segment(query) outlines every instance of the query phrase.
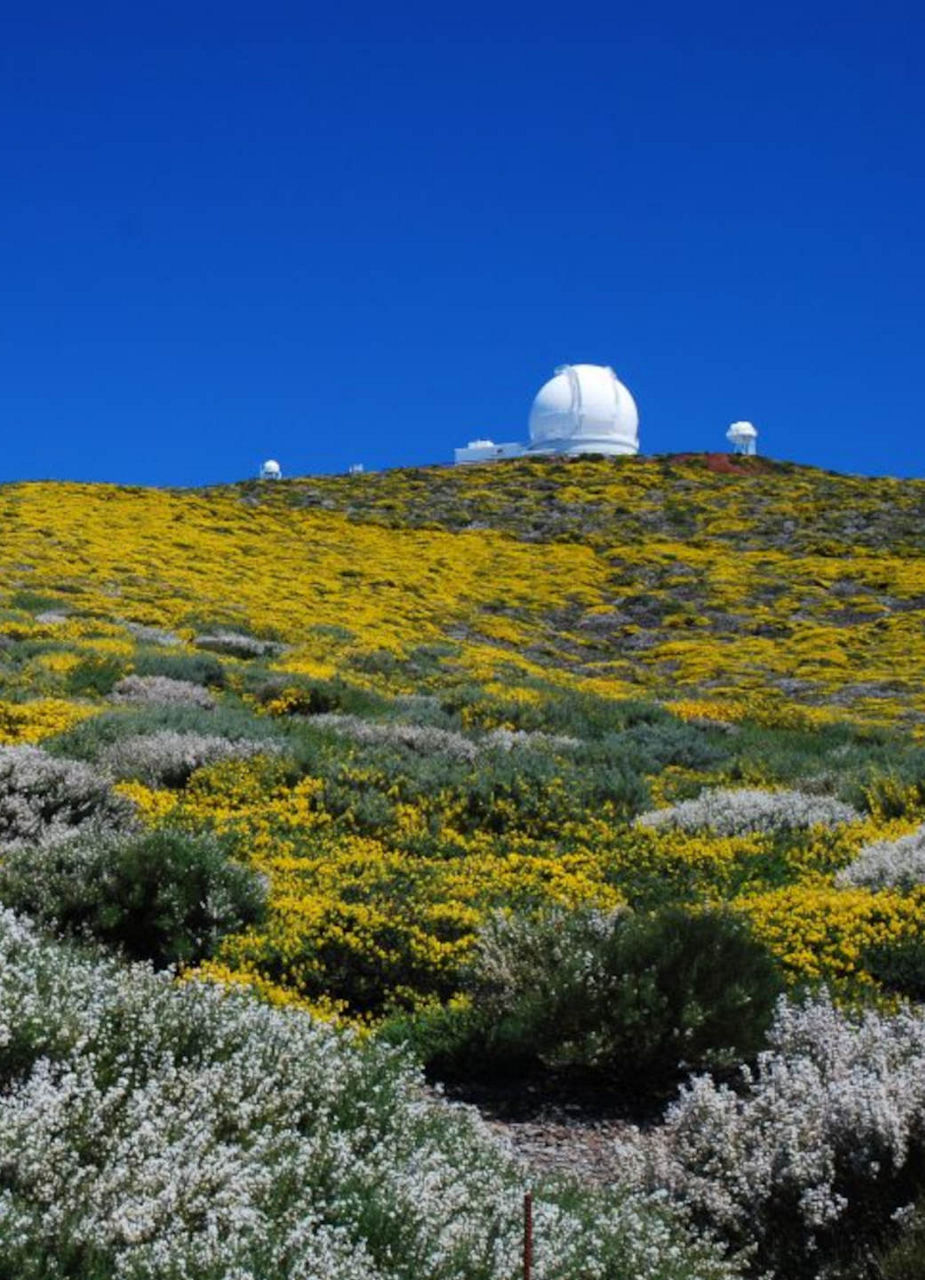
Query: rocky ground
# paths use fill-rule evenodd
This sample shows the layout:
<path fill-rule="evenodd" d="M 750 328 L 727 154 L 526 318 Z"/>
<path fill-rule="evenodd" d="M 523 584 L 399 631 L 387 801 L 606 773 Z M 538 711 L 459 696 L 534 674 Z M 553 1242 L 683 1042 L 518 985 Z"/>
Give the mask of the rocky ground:
<path fill-rule="evenodd" d="M 616 1142 L 628 1132 L 629 1122 L 618 1119 L 592 1119 L 585 1115 L 571 1115 L 564 1111 L 556 1111 L 530 1120 L 504 1120 L 488 1118 L 490 1125 L 501 1138 L 510 1144 L 516 1157 L 521 1161 L 527 1174 L 547 1175 L 551 1174 L 564 1175 L 574 1178 L 584 1185 L 605 1185 L 619 1178 L 619 1159 Z"/>

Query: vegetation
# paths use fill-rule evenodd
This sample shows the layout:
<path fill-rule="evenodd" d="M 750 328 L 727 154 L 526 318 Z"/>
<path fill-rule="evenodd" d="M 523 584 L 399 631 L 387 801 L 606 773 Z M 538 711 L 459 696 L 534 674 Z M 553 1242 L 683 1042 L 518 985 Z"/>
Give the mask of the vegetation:
<path fill-rule="evenodd" d="M 212 955 L 223 935 L 261 921 L 265 910 L 265 884 L 260 875 L 232 861 L 215 837 L 194 836 L 163 828 L 127 837 L 97 834 L 37 848 L 24 845 L 8 851 L 0 867 L 0 901 L 64 936 L 96 940 L 116 948 L 130 958 L 150 961 L 159 967 L 200 961 Z"/>
<path fill-rule="evenodd" d="M 0 1273 L 40 1277 L 242 1276 L 311 1275 L 513 1280 L 519 1176 L 475 1122 L 428 1102 L 408 1051 L 438 1080 L 504 1079 L 549 1098 L 612 1100 L 669 1111 L 628 1145 L 625 1185 L 599 1199 L 581 1187 L 542 1187 L 543 1280 L 565 1275 L 866 1280 L 917 1256 L 925 1126 L 920 1047 L 925 956 L 925 482 L 853 479 L 753 459 L 518 460 L 488 468 L 395 472 L 170 493 L 83 485 L 11 485 L 0 489 L 0 885 L 10 962 L 0 1127 L 5 1196 L 0 1205 Z M 164 1205 L 179 1203 L 157 1170 L 179 1162 L 192 1101 L 205 1107 L 186 1197 L 168 1230 Z M 126 958 L 172 967 L 169 979 L 122 967 Z M 434 1178 L 424 1191 L 409 1173 L 414 1150 Z M 146 1125 L 161 1136 L 147 1153 L 131 1145 Z M 84 1158 L 101 1132 L 109 1144 L 91 1171 Z M 345 1075 L 319 1100 L 323 1072 Z"/>

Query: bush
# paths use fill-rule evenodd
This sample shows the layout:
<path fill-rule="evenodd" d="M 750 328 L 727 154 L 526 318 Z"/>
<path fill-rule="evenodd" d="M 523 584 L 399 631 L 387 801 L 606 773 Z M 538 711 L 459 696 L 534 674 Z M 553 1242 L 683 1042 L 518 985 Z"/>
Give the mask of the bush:
<path fill-rule="evenodd" d="M 925 1204 L 921 1194 L 916 1205 L 900 1213 L 900 1235 L 877 1259 L 877 1280 L 921 1280 L 925 1273 Z"/>
<path fill-rule="evenodd" d="M 464 830 L 480 829 L 499 832 L 513 828 L 544 835 L 558 834 L 564 821 L 582 821 L 588 813 L 606 814 L 616 820 L 634 816 L 649 802 L 648 785 L 630 758 L 621 751 L 609 752 L 602 746 L 599 754 L 571 751 L 558 755 L 537 751 L 510 751 L 500 747 L 481 753 L 472 772 L 461 784 L 464 802 L 459 813 Z"/>
<path fill-rule="evenodd" d="M 256 873 L 230 860 L 218 839 L 165 829 L 127 837 L 112 835 L 80 839 L 39 849 L 25 847 L 8 853 L 0 866 L 0 901 L 63 934 L 98 941 L 117 948 L 133 959 L 150 960 L 159 966 L 199 961 L 213 954 L 222 936 L 261 921 L 265 913 L 266 884 Z"/>
<path fill-rule="evenodd" d="M 555 735 L 537 731 L 513 730 L 502 727 L 487 733 L 480 744 L 485 748 L 504 751 L 527 750 L 555 752 L 577 750 L 585 744 L 580 739 L 564 735 Z"/>
<path fill-rule="evenodd" d="M 437 753 L 468 761 L 473 761 L 479 752 L 475 743 L 461 734 L 430 726 L 393 722 L 380 722 L 365 720 L 356 716 L 325 714 L 316 717 L 314 723 L 318 728 L 325 729 L 363 743 L 395 745 L 426 756 Z"/>
<path fill-rule="evenodd" d="M 145 705 L 176 705 L 197 707 L 203 710 L 212 710 L 215 706 L 215 699 L 200 684 L 159 675 L 144 676 L 135 674 L 123 678 L 115 686 L 112 692 L 112 701 Z"/>
<path fill-rule="evenodd" d="M 120 659 L 101 656 L 90 656 L 83 659 L 75 666 L 68 671 L 65 680 L 65 689 L 70 696 L 77 697 L 92 695 L 107 696 L 125 672 L 125 663 Z"/>
<path fill-rule="evenodd" d="M 134 671 L 137 676 L 146 677 L 162 676 L 169 679 L 187 682 L 216 689 L 224 688 L 228 682 L 225 668 L 217 657 L 206 653 L 142 653 L 137 654 L 134 663 Z"/>
<path fill-rule="evenodd" d="M 925 884 L 925 824 L 915 832 L 893 841 L 878 841 L 864 847 L 852 863 L 837 874 L 836 882 L 840 887 L 859 886 L 876 890 L 888 888 L 895 888 L 907 892 Z"/>
<path fill-rule="evenodd" d="M 359 715 L 377 714 L 389 704 L 381 696 L 368 690 L 358 688 L 339 678 L 327 679 L 310 679 L 286 673 L 269 673 L 262 670 L 257 672 L 250 671 L 245 675 L 244 685 L 260 705 L 270 707 L 276 715 L 299 716 L 315 716 L 328 713 L 341 712 Z"/>
<path fill-rule="evenodd" d="M 861 967 L 886 990 L 918 1002 L 925 1002 L 925 936 L 915 936 L 895 940 L 889 943 L 866 949 L 861 956 Z"/>
<path fill-rule="evenodd" d="M 920 746 L 909 748 L 908 744 L 899 743 L 878 764 L 859 771 L 857 777 L 852 781 L 853 801 L 886 818 L 897 818 L 917 814 L 925 803 L 925 750 Z"/>
<path fill-rule="evenodd" d="M 651 811 L 637 819 L 638 825 L 653 828 L 677 828 L 687 831 L 708 829 L 719 835 L 728 836 L 806 829 L 818 825 L 830 826 L 860 820 L 862 814 L 843 802 L 827 796 L 806 794 L 798 791 L 767 791 L 755 789 L 737 789 L 717 788 L 705 790 L 695 799 L 686 800 L 669 808 Z"/>
<path fill-rule="evenodd" d="M 3 1153 L 1 1273 L 17 1280 L 111 1280 L 148 1277 L 248 1280 L 498 1280 L 518 1273 L 524 1174 L 471 1109 L 453 1108 L 427 1094 L 406 1056 L 368 1039 L 362 1042 L 294 1010 L 273 1009 L 233 990 L 190 982 L 181 985 L 44 942 L 7 911 L 0 914 L 0 1025 L 11 1030 L 0 1039 L 0 1149 Z M 589 1259 L 599 1280 L 733 1280 L 739 1273 L 710 1241 L 698 1242 L 672 1210 L 647 1195 L 568 1188 L 542 1183 L 535 1187 L 536 1268 L 543 1280 L 567 1280 L 587 1273 Z"/>
<path fill-rule="evenodd" d="M 195 648 L 243 659 L 250 659 L 277 656 L 284 647 L 276 641 L 266 640 L 236 632 L 222 630 L 214 633 L 197 635 L 192 642 Z"/>
<path fill-rule="evenodd" d="M 633 1185 L 664 1190 L 702 1224 L 719 1232 L 731 1249 L 754 1247 L 753 1272 L 803 1280 L 850 1274 L 879 1275 L 862 1265 L 860 1272 L 842 1269 L 851 1258 L 866 1255 L 892 1229 L 892 1215 L 915 1195 L 925 1166 L 925 1016 L 906 1008 L 893 1015 L 870 1009 L 852 1013 L 836 1007 L 825 992 L 802 1005 L 782 1001 L 769 1041 L 754 1070 L 744 1072 L 739 1092 L 704 1077 L 693 1080 L 669 1109 L 662 1129 L 637 1136 L 622 1151 L 627 1181 Z"/>
<path fill-rule="evenodd" d="M 128 705 L 83 720 L 53 739 L 46 739 L 42 746 L 52 754 L 95 762 L 99 761 L 117 744 L 127 739 L 152 735 L 168 731 L 178 735 L 200 735 L 203 722 L 202 709 L 181 705 Z M 279 726 L 246 708 L 224 700 L 211 711 L 208 718 L 210 735 L 232 741 L 264 741 L 280 743 Z"/>
<path fill-rule="evenodd" d="M 119 779 L 134 779 L 152 787 L 182 787 L 196 769 L 222 760 L 246 758 L 279 750 L 278 746 L 270 741 L 230 740 L 221 736 L 179 732 L 167 729 L 152 733 L 122 738 L 101 752 L 99 759 L 102 766 Z"/>
<path fill-rule="evenodd" d="M 122 829 L 132 825 L 134 812 L 130 803 L 112 791 L 107 780 L 86 764 L 54 758 L 41 749 L 29 746 L 0 746 L 0 847 L 51 845 L 88 829 L 100 832 Z"/>
<path fill-rule="evenodd" d="M 161 628 L 123 620 L 122 625 L 139 643 L 155 645 L 167 648 L 179 647 L 182 643 L 181 637 L 172 632 Z"/>
<path fill-rule="evenodd" d="M 689 1070 L 728 1067 L 759 1051 L 782 984 L 772 959 L 737 917 L 723 911 L 692 913 L 667 908 L 650 916 L 555 911 L 535 919 L 496 916 L 481 934 L 467 987 L 476 1019 L 466 1016 L 457 1059 L 511 1071 L 535 1066 L 594 1077 L 600 1086 L 628 1088 L 641 1097 L 661 1094 Z"/>

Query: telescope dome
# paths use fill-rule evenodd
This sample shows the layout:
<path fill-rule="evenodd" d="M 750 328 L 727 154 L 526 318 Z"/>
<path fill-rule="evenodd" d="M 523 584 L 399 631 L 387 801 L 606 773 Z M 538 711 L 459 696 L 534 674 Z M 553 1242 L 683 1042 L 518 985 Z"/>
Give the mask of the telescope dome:
<path fill-rule="evenodd" d="M 736 453 L 752 455 L 756 454 L 756 446 L 758 431 L 752 423 L 747 421 L 738 421 L 731 424 L 726 433 L 726 438 Z"/>
<path fill-rule="evenodd" d="M 638 453 L 638 410 L 631 393 L 618 379 L 611 367 L 586 364 L 560 366 L 535 397 L 529 418 L 530 452 L 575 454 L 598 453 L 612 455 Z"/>

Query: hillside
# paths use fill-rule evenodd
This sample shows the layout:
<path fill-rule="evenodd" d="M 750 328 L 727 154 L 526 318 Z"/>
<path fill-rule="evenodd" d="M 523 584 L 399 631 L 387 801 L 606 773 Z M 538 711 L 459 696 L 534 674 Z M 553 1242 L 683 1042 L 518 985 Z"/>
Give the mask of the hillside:
<path fill-rule="evenodd" d="M 851 478 L 758 460 L 740 460 L 715 471 L 704 458 L 569 462 L 516 461 L 489 468 L 431 469 L 180 492 L 37 484 L 5 486 L 2 495 L 6 633 L 51 640 L 52 632 L 33 615 L 60 610 L 72 618 L 65 636 L 93 642 L 92 625 L 111 624 L 110 642 L 125 636 L 123 621 L 193 631 L 214 625 L 241 626 L 289 646 L 275 669 L 309 675 L 352 674 L 363 684 L 371 674 L 395 692 L 499 681 L 512 696 L 526 696 L 547 684 L 594 690 L 607 696 L 724 702 L 729 716 L 756 702 L 810 709 L 813 720 L 846 709 L 864 718 L 914 721 L 924 710 L 921 634 L 925 605 L 925 482 Z"/>
<path fill-rule="evenodd" d="M 136 1068 L 169 1111 L 174 1070 L 137 1049 L 137 1036 L 195 1072 L 190 1097 L 224 1075 L 240 1159 L 240 1217 L 214 1229 L 200 1259 L 179 1227 L 169 1274 L 213 1280 L 232 1265 L 215 1241 L 234 1238 L 236 1276 L 287 1277 L 311 1197 L 260 1200 L 260 1233 L 244 1226 L 281 1132 L 292 1142 L 277 1176 L 294 1189 L 301 1161 L 312 1165 L 324 1265 L 305 1276 L 513 1280 L 517 1227 L 491 1219 L 490 1196 L 516 1216 L 521 1176 L 474 1121 L 422 1113 L 420 1080 L 390 1045 L 408 1045 L 431 1077 L 473 1098 L 491 1090 L 653 1123 L 690 1070 L 708 1073 L 659 1128 L 608 1162 L 628 1181 L 611 1199 L 543 1184 L 539 1219 L 561 1226 L 542 1278 L 635 1276 L 657 1280 L 882 1276 L 874 1257 L 897 1234 L 892 1211 L 915 1198 L 925 1147 L 925 1021 L 916 1009 L 925 991 L 925 482 L 843 476 L 759 459 L 708 456 L 534 461 L 168 491 L 35 482 L 0 488 L 0 902 L 27 919 L 0 918 L 9 979 L 0 979 L 0 1022 L 29 1013 L 0 1058 L 5 1086 L 34 1090 L 18 1112 L 17 1143 L 40 1122 L 46 1058 L 83 1080 L 93 1126 Z M 14 1198 L 23 1248 L 11 1275 L 160 1276 L 156 1252 L 133 1254 L 132 1227 L 81 1254 L 79 1195 L 27 1268 L 46 1208 L 25 1154 Z M 316 1054 L 347 1082 L 318 1103 L 333 1129 L 290 1131 L 271 1079 L 258 1087 L 249 1061 L 273 1073 L 263 1041 L 277 1046 L 286 1107 L 303 1107 Z M 177 967 L 178 989 L 120 965 L 124 958 Z M 441 1194 L 414 1191 L 416 1149 L 427 1150 Z M 464 1198 L 457 1243 L 444 1235 L 440 1195 Z M 210 1144 L 225 1142 L 228 1112 L 209 1101 Z M 208 1204 L 213 1147 L 192 1157 Z M 403 1242 L 394 1233 L 419 1193 L 426 1204 Z M 361 1187 L 344 1171 L 376 1149 Z M 66 1238 L 76 1269 L 51 1267 Z"/>

